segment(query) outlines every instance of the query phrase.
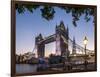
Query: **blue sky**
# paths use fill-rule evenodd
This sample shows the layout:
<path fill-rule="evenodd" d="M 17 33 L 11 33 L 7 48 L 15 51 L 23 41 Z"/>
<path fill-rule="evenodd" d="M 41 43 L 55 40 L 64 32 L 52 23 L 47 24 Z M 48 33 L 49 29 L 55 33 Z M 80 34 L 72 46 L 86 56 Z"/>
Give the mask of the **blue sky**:
<path fill-rule="evenodd" d="M 55 10 L 56 12 L 53 20 L 49 21 L 48 21 L 43 18 L 42 18 L 41 14 L 40 9 L 36 9 L 33 13 L 31 13 L 27 11 L 26 10 L 24 14 L 19 14 L 16 10 L 16 53 L 18 54 L 22 54 L 28 52 L 32 52 L 32 51 L 34 47 L 35 40 L 34 40 L 36 36 L 40 33 L 45 37 L 51 35 L 55 33 L 55 26 L 60 24 L 60 21 L 63 21 L 64 22 L 66 29 L 67 27 L 68 25 L 69 31 L 69 36 L 72 40 L 74 36 L 75 37 L 76 43 L 82 46 L 84 46 L 83 44 L 83 40 L 86 35 L 87 37 L 89 42 L 88 43 L 87 48 L 91 50 L 95 49 L 94 48 L 94 32 L 93 19 L 91 16 L 91 21 L 87 22 L 84 19 L 84 15 L 82 15 L 80 19 L 77 23 L 78 26 L 76 27 L 73 26 L 72 22 L 72 18 L 71 13 L 68 14 L 67 15 L 65 11 L 56 7 L 55 6 Z M 51 53 L 51 51 L 55 51 L 55 42 L 45 45 L 46 46 L 45 51 L 47 51 L 47 55 L 49 53 Z"/>

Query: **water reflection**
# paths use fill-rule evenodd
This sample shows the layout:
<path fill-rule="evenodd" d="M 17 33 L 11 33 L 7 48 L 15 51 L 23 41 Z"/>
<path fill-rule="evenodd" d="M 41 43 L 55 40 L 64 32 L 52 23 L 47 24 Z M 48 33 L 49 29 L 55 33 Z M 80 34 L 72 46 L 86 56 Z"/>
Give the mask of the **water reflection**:
<path fill-rule="evenodd" d="M 17 74 L 28 73 L 36 72 L 37 66 L 37 65 L 25 64 L 16 64 L 16 72 Z"/>

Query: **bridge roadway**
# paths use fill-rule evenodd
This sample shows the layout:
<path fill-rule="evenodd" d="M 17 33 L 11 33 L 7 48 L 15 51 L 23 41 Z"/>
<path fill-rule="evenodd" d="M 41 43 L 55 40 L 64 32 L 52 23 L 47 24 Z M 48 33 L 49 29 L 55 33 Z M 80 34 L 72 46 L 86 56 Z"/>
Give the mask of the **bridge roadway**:
<path fill-rule="evenodd" d="M 42 40 L 38 42 L 38 44 L 43 43 L 47 44 L 48 43 L 52 42 L 56 40 L 55 37 L 56 39 L 56 35 L 54 34 L 52 35 L 51 35 L 47 37 L 46 37 Z"/>

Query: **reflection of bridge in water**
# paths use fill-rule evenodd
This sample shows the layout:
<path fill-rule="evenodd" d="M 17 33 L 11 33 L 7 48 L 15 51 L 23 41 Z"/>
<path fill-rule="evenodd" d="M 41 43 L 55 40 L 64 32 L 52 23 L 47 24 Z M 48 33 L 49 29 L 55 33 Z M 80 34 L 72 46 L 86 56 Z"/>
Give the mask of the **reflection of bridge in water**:
<path fill-rule="evenodd" d="M 61 20 L 60 25 L 56 25 L 55 32 L 56 33 L 47 37 L 43 38 L 42 34 L 39 34 L 35 39 L 35 46 L 33 50 L 33 52 L 34 52 L 38 51 L 37 52 L 38 57 L 45 57 L 45 44 L 47 44 L 55 41 L 56 43 L 56 55 L 60 55 L 65 57 L 68 58 L 70 56 L 84 56 L 85 54 L 84 50 L 85 50 L 83 47 L 77 44 L 76 45 L 75 38 L 73 38 L 73 40 L 69 38 L 69 30 L 67 26 L 67 30 L 65 27 L 63 22 Z M 87 53 L 85 53 L 89 56 L 94 55 L 94 51 L 87 49 L 86 50 Z M 76 53 L 78 52 L 82 53 L 80 54 Z"/>

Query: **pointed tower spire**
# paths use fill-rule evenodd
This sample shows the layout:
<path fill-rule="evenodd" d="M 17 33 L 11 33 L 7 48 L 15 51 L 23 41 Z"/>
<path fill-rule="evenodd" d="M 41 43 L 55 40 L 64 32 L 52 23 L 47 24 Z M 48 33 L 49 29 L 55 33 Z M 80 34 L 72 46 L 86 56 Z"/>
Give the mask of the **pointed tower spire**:
<path fill-rule="evenodd" d="M 57 25 L 56 23 L 56 27 L 57 29 Z"/>
<path fill-rule="evenodd" d="M 60 27 L 64 30 L 65 30 L 64 22 L 62 20 L 60 23 Z"/>
<path fill-rule="evenodd" d="M 72 54 L 76 54 L 76 46 L 75 37 L 73 37 L 73 43 Z"/>
<path fill-rule="evenodd" d="M 68 25 L 66 31 L 67 39 L 69 39 L 69 30 Z"/>
<path fill-rule="evenodd" d="M 60 25 L 64 25 L 64 22 L 62 21 L 61 20 Z"/>
<path fill-rule="evenodd" d="M 69 33 L 69 29 L 67 25 L 67 33 Z"/>

